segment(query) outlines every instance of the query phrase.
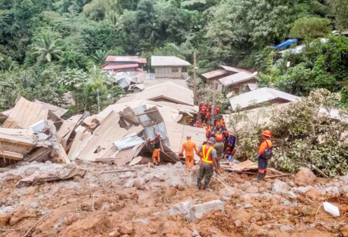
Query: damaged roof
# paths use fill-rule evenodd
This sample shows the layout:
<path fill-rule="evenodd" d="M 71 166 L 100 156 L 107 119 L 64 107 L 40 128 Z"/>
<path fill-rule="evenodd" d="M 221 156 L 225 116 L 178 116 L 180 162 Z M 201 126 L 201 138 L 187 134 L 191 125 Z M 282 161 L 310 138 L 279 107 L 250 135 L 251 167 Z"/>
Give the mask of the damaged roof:
<path fill-rule="evenodd" d="M 256 80 L 256 75 L 257 73 L 241 72 L 235 74 L 219 79 L 219 81 L 225 86 L 229 86 L 237 84 L 251 80 Z"/>
<path fill-rule="evenodd" d="M 108 62 L 127 62 L 140 63 L 144 64 L 148 61 L 147 60 L 146 58 L 140 58 L 137 56 L 108 56 L 106 60 Z"/>
<path fill-rule="evenodd" d="M 172 66 L 190 66 L 192 65 L 188 62 L 184 60 L 174 56 L 151 56 L 151 66 L 155 67 Z"/>
<path fill-rule="evenodd" d="M 143 100 L 168 101 L 179 104 L 190 105 L 194 105 L 193 100 L 193 91 L 187 88 L 181 86 L 172 82 L 167 82 L 160 84 L 156 85 L 146 88 L 141 92 L 136 94 L 135 99 L 139 100 Z"/>
<path fill-rule="evenodd" d="M 50 110 L 56 115 L 60 118 L 60 117 L 64 115 L 68 110 L 51 104 L 40 101 L 35 99 L 34 102 L 37 103 L 38 103 L 43 105 L 43 108 Z"/>
<path fill-rule="evenodd" d="M 3 123 L 2 127 L 5 128 L 27 128 L 31 125 L 41 120 L 47 120 L 47 119 L 49 115 L 49 109 L 45 108 L 44 109 L 44 105 L 37 103 L 29 101 L 22 97 L 20 97 L 14 108 L 13 108 L 5 122 Z"/>
<path fill-rule="evenodd" d="M 221 69 L 217 69 L 219 70 L 216 70 L 204 73 L 205 74 L 201 74 L 201 76 L 207 79 L 213 79 L 213 78 L 225 75 L 230 74 L 230 72 L 226 70 Z"/>
<path fill-rule="evenodd" d="M 232 107 L 233 111 L 234 110 L 239 106 L 243 109 L 243 108 L 247 108 L 254 105 L 255 104 L 260 104 L 266 102 L 271 102 L 274 100 L 279 99 L 285 102 L 290 102 L 295 100 L 300 97 L 298 97 L 281 91 L 271 88 L 270 88 L 264 87 L 266 88 L 262 88 L 252 91 L 230 98 L 230 103 Z"/>

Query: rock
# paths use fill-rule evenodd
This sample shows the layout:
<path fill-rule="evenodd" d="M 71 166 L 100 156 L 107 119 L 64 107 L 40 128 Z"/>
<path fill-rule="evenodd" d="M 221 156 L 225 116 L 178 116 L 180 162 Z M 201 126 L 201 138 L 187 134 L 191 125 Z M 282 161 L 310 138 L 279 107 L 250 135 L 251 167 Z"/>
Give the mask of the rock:
<path fill-rule="evenodd" d="M 302 194 L 304 194 L 309 190 L 313 188 L 312 186 L 307 186 L 305 187 L 299 187 L 294 189 L 294 192 Z"/>
<path fill-rule="evenodd" d="M 294 192 L 290 191 L 285 194 L 285 195 L 289 197 L 290 198 L 294 198 L 292 199 L 297 198 L 297 196 Z"/>
<path fill-rule="evenodd" d="M 280 231 L 283 232 L 289 232 L 293 231 L 293 228 L 285 225 L 283 225 L 280 227 Z"/>
<path fill-rule="evenodd" d="M 125 235 L 132 235 L 134 231 L 134 228 L 132 223 L 131 222 L 127 222 L 126 224 L 121 225 L 119 230 L 120 234 Z"/>
<path fill-rule="evenodd" d="M 184 189 L 186 188 L 182 185 L 179 185 L 175 187 L 180 191 L 186 190 Z"/>
<path fill-rule="evenodd" d="M 339 188 L 340 193 L 347 194 L 348 192 L 348 185 L 344 185 L 346 186 L 342 186 L 341 188 Z"/>
<path fill-rule="evenodd" d="M 316 181 L 317 177 L 315 175 L 310 169 L 306 168 L 302 167 L 304 168 L 300 168 L 300 171 L 295 175 L 294 179 L 294 183 L 299 186 L 303 186 L 314 185 Z"/>
<path fill-rule="evenodd" d="M 229 198 L 236 196 L 240 196 L 242 192 L 241 190 L 233 187 L 229 187 L 231 188 L 220 189 L 219 194 L 219 195 L 224 197 Z"/>
<path fill-rule="evenodd" d="M 179 162 L 175 163 L 176 164 L 172 167 L 176 168 L 180 168 L 183 167 L 183 164 L 180 162 Z"/>
<path fill-rule="evenodd" d="M 129 188 L 133 187 L 134 183 L 134 179 L 129 179 L 123 186 L 123 188 Z"/>
<path fill-rule="evenodd" d="M 137 188 L 138 189 L 144 189 L 145 180 L 143 179 L 142 179 L 138 178 L 140 179 L 135 179 L 134 182 L 133 186 Z"/>
<path fill-rule="evenodd" d="M 334 195 L 338 195 L 339 194 L 339 190 L 338 187 L 329 187 L 324 190 L 328 193 L 332 193 Z"/>
<path fill-rule="evenodd" d="M 36 217 L 37 216 L 34 210 L 32 209 L 26 209 L 25 207 L 21 206 L 15 210 L 12 214 L 9 221 L 9 224 L 12 226 L 16 224 L 22 220 L 26 218 Z"/>
<path fill-rule="evenodd" d="M 290 189 L 290 187 L 285 183 L 279 180 L 278 180 L 274 182 L 272 186 L 272 191 L 273 195 L 275 193 L 280 193 L 284 194 L 288 192 Z"/>
<path fill-rule="evenodd" d="M 168 181 L 168 185 L 174 187 L 176 187 L 180 185 L 182 186 L 186 186 L 183 180 L 179 177 L 173 177 Z"/>
<path fill-rule="evenodd" d="M 165 194 L 169 196 L 176 196 L 177 190 L 177 189 L 173 187 L 169 187 L 169 188 L 165 190 Z"/>
<path fill-rule="evenodd" d="M 234 223 L 236 228 L 242 227 L 243 226 L 243 222 L 240 220 L 236 220 Z"/>
<path fill-rule="evenodd" d="M 306 193 L 307 198 L 311 199 L 312 200 L 318 200 L 321 195 L 321 193 L 316 189 L 313 188 L 308 191 Z"/>
<path fill-rule="evenodd" d="M 145 181 L 148 182 L 153 180 L 154 176 L 153 174 L 149 174 L 145 176 Z"/>
<path fill-rule="evenodd" d="M 190 208 L 191 208 L 193 204 L 192 203 L 189 199 L 188 201 L 177 203 L 173 206 L 172 207 L 169 211 L 169 215 L 184 215 L 188 220 L 190 212 Z"/>
<path fill-rule="evenodd" d="M 253 208 L 254 206 L 250 204 L 245 204 L 244 206 L 244 210 L 245 209 Z"/>
<path fill-rule="evenodd" d="M 200 204 L 193 205 L 190 209 L 190 215 L 189 220 L 191 221 L 195 221 L 195 220 L 200 218 L 206 213 L 210 211 L 220 210 L 224 212 L 224 204 L 222 201 L 218 200 L 214 200 L 212 201 Z"/>
<path fill-rule="evenodd" d="M 6 226 L 9 222 L 11 214 L 0 214 L 0 227 Z"/>
<path fill-rule="evenodd" d="M 200 234 L 199 233 L 195 228 L 192 233 L 192 236 L 195 237 L 200 237 Z"/>
<path fill-rule="evenodd" d="M 258 188 L 254 186 L 251 186 L 244 191 L 247 193 L 258 193 L 259 192 Z"/>
<path fill-rule="evenodd" d="M 118 195 L 120 200 L 131 199 L 135 199 L 137 200 L 139 196 L 138 197 L 137 188 L 133 187 L 134 188 L 129 188 L 122 190 L 116 194 Z"/>
<path fill-rule="evenodd" d="M 341 232 L 344 237 L 348 237 L 348 224 L 347 224 L 342 228 Z"/>

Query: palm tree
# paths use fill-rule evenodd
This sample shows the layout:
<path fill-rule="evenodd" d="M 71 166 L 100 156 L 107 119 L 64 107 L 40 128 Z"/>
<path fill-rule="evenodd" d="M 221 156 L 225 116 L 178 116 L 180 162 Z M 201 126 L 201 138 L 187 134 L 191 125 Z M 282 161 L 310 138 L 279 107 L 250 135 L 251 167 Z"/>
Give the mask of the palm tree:
<path fill-rule="evenodd" d="M 103 65 L 101 64 L 105 63 L 106 58 L 107 56 L 107 52 L 104 50 L 97 50 L 96 49 L 95 54 L 92 55 L 93 58 L 98 65 Z"/>
<path fill-rule="evenodd" d="M 53 40 L 49 37 L 48 36 L 44 36 L 44 37 L 40 39 L 34 47 L 35 52 L 32 54 L 37 55 L 38 55 L 38 62 L 40 63 L 47 62 L 45 61 L 50 62 L 55 59 L 60 59 L 63 52 L 62 50 L 62 46 L 59 46 L 59 41 L 57 40 Z"/>

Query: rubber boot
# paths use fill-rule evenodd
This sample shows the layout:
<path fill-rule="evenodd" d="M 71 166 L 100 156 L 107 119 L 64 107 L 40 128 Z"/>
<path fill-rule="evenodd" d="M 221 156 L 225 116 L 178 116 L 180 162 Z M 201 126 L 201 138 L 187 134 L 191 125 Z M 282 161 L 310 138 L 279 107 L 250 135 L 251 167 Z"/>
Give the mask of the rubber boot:
<path fill-rule="evenodd" d="M 202 179 L 197 179 L 197 187 L 196 185 L 197 189 L 200 189 L 200 186 Z"/>
<path fill-rule="evenodd" d="M 263 180 L 266 174 L 266 171 L 264 174 L 258 173 L 258 177 L 255 179 L 253 180 L 256 181 L 258 182 Z"/>

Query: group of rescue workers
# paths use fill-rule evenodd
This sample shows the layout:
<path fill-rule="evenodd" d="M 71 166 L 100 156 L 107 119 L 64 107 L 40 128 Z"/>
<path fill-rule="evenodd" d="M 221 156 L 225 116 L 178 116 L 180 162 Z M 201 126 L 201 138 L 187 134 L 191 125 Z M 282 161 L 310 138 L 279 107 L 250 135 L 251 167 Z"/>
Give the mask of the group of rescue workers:
<path fill-rule="evenodd" d="M 214 126 L 211 126 L 210 122 L 208 122 L 210 118 L 211 105 L 206 105 L 202 103 L 199 105 L 201 118 L 202 126 L 206 131 L 206 135 L 207 141 L 203 142 L 202 147 L 198 150 L 195 143 L 191 140 L 191 136 L 187 135 L 187 141 L 182 146 L 179 157 L 183 157 L 183 153 L 185 150 L 185 160 L 187 169 L 192 169 L 194 166 L 194 157 L 195 153 L 201 158 L 199 162 L 200 167 L 197 179 L 197 188 L 200 188 L 201 181 L 204 180 L 203 190 L 207 189 L 214 172 L 215 171 L 219 175 L 222 170 L 220 163 L 222 159 L 230 160 L 231 161 L 236 152 L 236 137 L 227 131 L 225 122 L 223 117 L 219 115 L 219 109 L 218 104 L 214 109 Z M 262 141 L 259 147 L 258 154 L 255 158 L 258 162 L 258 177 L 254 181 L 259 181 L 263 180 L 267 172 L 268 160 L 272 155 L 272 150 L 273 144 L 271 140 L 271 133 L 269 130 L 265 130 L 262 134 Z M 154 149 L 152 156 L 153 165 L 158 165 L 160 161 L 160 134 L 156 132 L 155 138 L 151 143 Z M 189 120 L 189 124 L 196 127 L 200 127 L 200 125 L 196 115 L 194 118 Z"/>

